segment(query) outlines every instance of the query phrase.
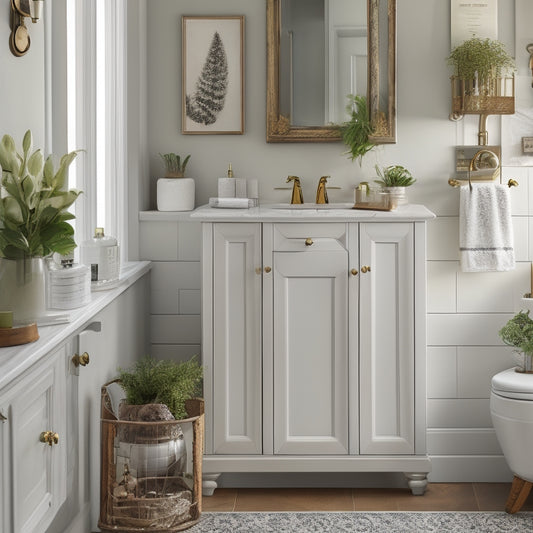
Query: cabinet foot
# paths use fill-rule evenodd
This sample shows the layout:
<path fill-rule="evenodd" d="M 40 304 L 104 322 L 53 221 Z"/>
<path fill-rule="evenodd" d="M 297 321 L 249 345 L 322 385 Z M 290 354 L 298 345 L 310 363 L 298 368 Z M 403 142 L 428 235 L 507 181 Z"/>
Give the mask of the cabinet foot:
<path fill-rule="evenodd" d="M 427 473 L 411 473 L 405 472 L 404 474 L 408 481 L 408 485 L 413 495 L 424 495 L 427 485 Z"/>
<path fill-rule="evenodd" d="M 202 496 L 213 496 L 214 492 L 217 487 L 217 480 L 220 475 L 219 473 L 213 474 L 208 474 L 204 473 L 202 476 Z"/>

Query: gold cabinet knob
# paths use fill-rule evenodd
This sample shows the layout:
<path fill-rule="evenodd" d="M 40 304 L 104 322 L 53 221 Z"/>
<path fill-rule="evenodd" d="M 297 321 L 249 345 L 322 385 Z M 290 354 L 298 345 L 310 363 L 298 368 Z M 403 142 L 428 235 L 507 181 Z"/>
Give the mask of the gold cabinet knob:
<path fill-rule="evenodd" d="M 370 266 L 364 266 L 361 268 L 361 272 L 364 273 L 370 272 L 371 270 Z"/>
<path fill-rule="evenodd" d="M 305 241 L 305 245 L 307 246 L 311 246 L 313 244 L 313 240 L 311 238 L 307 238 Z"/>
<path fill-rule="evenodd" d="M 86 366 L 88 365 L 90 361 L 90 357 L 88 353 L 84 351 L 84 353 L 80 355 L 76 354 L 72 357 L 72 361 L 73 363 L 76 367 L 81 366 Z"/>
<path fill-rule="evenodd" d="M 255 269 L 255 273 L 258 275 L 260 275 L 262 271 L 261 267 L 256 267 Z"/>
<path fill-rule="evenodd" d="M 353 276 L 356 276 L 358 274 L 358 270 L 354 268 L 352 269 L 350 270 L 352 271 L 350 271 Z"/>
<path fill-rule="evenodd" d="M 265 273 L 270 273 L 272 269 L 270 268 L 272 267 L 268 266 L 264 268 Z"/>
<path fill-rule="evenodd" d="M 40 442 L 46 443 L 50 446 L 55 445 L 53 444 L 57 445 L 59 441 L 59 434 L 51 431 L 45 431 L 41 433 L 39 438 Z"/>

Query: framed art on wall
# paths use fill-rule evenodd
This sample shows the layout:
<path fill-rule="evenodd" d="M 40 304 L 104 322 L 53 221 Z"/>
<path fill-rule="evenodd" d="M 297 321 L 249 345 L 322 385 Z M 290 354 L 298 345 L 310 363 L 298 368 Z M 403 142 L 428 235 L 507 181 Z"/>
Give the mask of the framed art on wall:
<path fill-rule="evenodd" d="M 182 134 L 244 134 L 244 16 L 182 16 Z"/>

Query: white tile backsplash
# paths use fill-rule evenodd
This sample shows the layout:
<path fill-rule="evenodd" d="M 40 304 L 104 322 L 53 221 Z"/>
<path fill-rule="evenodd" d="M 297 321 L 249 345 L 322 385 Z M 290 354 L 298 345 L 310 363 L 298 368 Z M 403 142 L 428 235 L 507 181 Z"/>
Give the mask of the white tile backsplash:
<path fill-rule="evenodd" d="M 506 346 L 496 347 L 484 346 L 486 347 L 457 347 L 457 369 L 458 397 L 463 398 L 490 398 L 491 384 L 491 380 L 494 375 L 514 365 L 511 353 L 512 349 Z"/>
<path fill-rule="evenodd" d="M 427 399 L 427 416 L 428 428 L 488 428 L 492 427 L 489 403 L 489 399 Z"/>
<path fill-rule="evenodd" d="M 174 261 L 178 259 L 178 226 L 176 222 L 168 221 L 157 222 L 151 221 L 141 221 L 139 227 L 139 237 L 140 259 L 155 261 Z"/>
<path fill-rule="evenodd" d="M 201 270 L 199 262 L 154 262 L 152 266 L 152 290 L 156 291 L 186 289 L 200 289 L 201 283 Z"/>
<path fill-rule="evenodd" d="M 438 347 L 430 346 L 427 350 L 427 398 L 457 398 L 457 347 L 453 346 Z"/>
<path fill-rule="evenodd" d="M 427 309 L 429 313 L 455 313 L 457 310 L 457 272 L 459 268 L 459 261 L 427 261 L 427 274 L 428 278 L 427 289 Z"/>
<path fill-rule="evenodd" d="M 152 344 L 201 344 L 201 321 L 199 315 L 151 315 L 151 332 L 152 330 L 151 340 Z"/>
<path fill-rule="evenodd" d="M 179 292 L 177 288 L 162 290 L 151 290 L 151 314 L 179 314 Z"/>
<path fill-rule="evenodd" d="M 427 243 L 427 259 L 431 261 L 459 261 L 459 217 L 438 217 L 428 222 Z"/>
<path fill-rule="evenodd" d="M 494 313 L 488 314 L 429 314 L 427 321 L 427 333 L 428 345 L 439 346 L 498 346 L 502 344 L 498 336 L 498 332 L 501 328 L 513 315 L 509 314 Z"/>
<path fill-rule="evenodd" d="M 157 359 L 170 359 L 178 362 L 189 360 L 192 356 L 197 355 L 200 360 L 201 350 L 200 344 L 151 344 L 151 355 Z"/>
<path fill-rule="evenodd" d="M 200 261 L 201 257 L 202 234 L 201 229 L 201 222 L 181 222 L 178 227 L 178 259 L 181 261 Z"/>
<path fill-rule="evenodd" d="M 184 315 L 192 315 L 197 314 L 198 316 L 201 312 L 201 293 L 200 289 L 179 289 L 179 314 Z"/>

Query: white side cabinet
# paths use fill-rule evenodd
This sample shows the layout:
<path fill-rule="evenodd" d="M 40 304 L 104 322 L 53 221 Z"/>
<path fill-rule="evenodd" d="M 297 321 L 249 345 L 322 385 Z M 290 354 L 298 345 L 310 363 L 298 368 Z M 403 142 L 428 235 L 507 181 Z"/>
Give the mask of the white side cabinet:
<path fill-rule="evenodd" d="M 66 399 L 67 369 L 66 358 L 67 346 L 63 346 L 42 360 L 37 367 L 0 395 L 0 435 L 1 451 L 0 464 L 2 495 L 0 519 L 3 531 L 17 533 L 46 530 L 66 498 L 67 482 L 67 404 Z"/>
<path fill-rule="evenodd" d="M 256 472 L 403 471 L 414 494 L 423 494 L 430 466 L 425 444 L 425 221 L 375 222 L 277 223 L 263 222 L 203 222 L 203 359 L 205 367 L 206 427 L 206 453 L 203 470 L 212 477 L 220 472 Z"/>

